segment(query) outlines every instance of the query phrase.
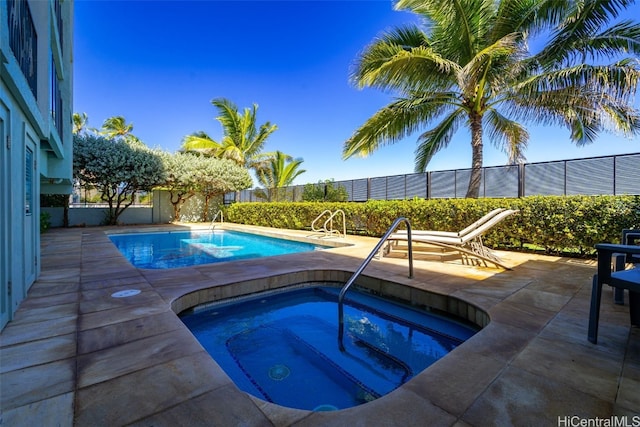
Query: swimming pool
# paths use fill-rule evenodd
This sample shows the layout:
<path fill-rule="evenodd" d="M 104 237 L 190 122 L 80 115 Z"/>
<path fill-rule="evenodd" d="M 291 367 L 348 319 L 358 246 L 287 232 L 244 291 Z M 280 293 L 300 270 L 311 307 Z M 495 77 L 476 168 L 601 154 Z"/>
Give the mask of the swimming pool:
<path fill-rule="evenodd" d="M 228 230 L 217 230 L 213 231 L 191 231 L 121 234 L 113 234 L 108 237 L 129 261 L 133 265 L 138 268 L 153 269 L 165 269 L 271 256 L 325 249 L 329 247 L 310 243 L 277 238 Z"/>
<path fill-rule="evenodd" d="M 309 286 L 293 290 L 243 298 L 234 302 L 218 303 L 181 313 L 181 319 L 208 352 L 242 390 L 264 400 L 288 407 L 315 411 L 342 409 L 365 403 L 385 395 L 403 384 L 472 336 L 480 328 L 355 290 L 350 290 L 345 301 L 345 326 L 344 351 L 340 350 L 338 343 L 337 299 L 339 288 L 323 286 Z"/>

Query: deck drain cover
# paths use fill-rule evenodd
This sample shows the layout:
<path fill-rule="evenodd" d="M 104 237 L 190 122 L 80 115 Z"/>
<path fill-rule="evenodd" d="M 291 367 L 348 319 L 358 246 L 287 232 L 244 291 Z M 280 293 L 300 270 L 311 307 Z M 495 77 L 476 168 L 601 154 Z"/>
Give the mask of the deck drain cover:
<path fill-rule="evenodd" d="M 110 295 L 115 298 L 123 298 L 132 296 L 140 294 L 141 291 L 137 289 L 130 289 L 126 290 L 122 290 L 114 293 Z"/>
<path fill-rule="evenodd" d="M 269 370 L 269 377 L 273 380 L 280 381 L 288 377 L 290 373 L 290 369 L 285 365 L 281 364 L 279 364 L 272 366 Z"/>

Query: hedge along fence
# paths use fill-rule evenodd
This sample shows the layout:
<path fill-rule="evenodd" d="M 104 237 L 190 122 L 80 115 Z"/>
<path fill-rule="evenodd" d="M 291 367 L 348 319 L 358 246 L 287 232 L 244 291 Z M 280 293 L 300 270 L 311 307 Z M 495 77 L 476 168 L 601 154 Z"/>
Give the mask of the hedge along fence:
<path fill-rule="evenodd" d="M 518 214 L 509 217 L 482 237 L 487 246 L 499 249 L 519 250 L 540 249 L 549 254 L 561 254 L 593 255 L 595 243 L 604 242 L 620 243 L 621 229 L 630 228 L 640 228 L 640 196 L 532 196 L 523 198 L 485 199 L 447 199 L 387 201 L 370 201 L 363 203 L 345 202 L 337 203 L 308 202 L 286 203 L 237 203 L 226 207 L 225 218 L 229 222 L 290 229 L 309 229 L 313 220 L 326 209 L 333 211 L 340 209 L 345 213 L 347 230 L 352 233 L 357 232 L 376 237 L 381 237 L 397 217 L 408 217 L 413 229 L 458 231 L 464 228 L 491 210 L 500 207 L 520 210 Z M 336 217 L 333 228 L 341 229 L 341 217 Z"/>

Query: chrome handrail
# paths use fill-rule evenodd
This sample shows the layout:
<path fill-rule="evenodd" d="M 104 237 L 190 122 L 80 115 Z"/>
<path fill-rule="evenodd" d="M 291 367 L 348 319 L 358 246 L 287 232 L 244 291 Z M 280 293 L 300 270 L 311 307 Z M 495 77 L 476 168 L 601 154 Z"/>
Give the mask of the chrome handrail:
<path fill-rule="evenodd" d="M 387 239 L 395 230 L 401 222 L 405 222 L 407 229 L 408 257 L 409 261 L 409 279 L 413 278 L 413 255 L 412 250 L 411 227 L 409 220 L 403 217 L 398 217 L 388 229 L 383 236 L 360 266 L 342 288 L 338 297 L 338 321 L 339 325 L 338 336 L 339 347 L 341 351 L 344 351 L 343 341 L 344 329 L 344 311 L 343 302 L 345 294 L 358 277 L 381 248 L 384 243 Z"/>

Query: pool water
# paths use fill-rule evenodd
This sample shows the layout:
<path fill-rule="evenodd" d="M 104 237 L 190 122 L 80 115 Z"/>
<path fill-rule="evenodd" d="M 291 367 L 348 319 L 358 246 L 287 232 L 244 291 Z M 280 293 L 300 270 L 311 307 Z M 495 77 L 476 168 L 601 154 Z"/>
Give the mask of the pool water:
<path fill-rule="evenodd" d="M 225 230 L 201 231 L 122 234 L 109 235 L 110 239 L 131 264 L 138 268 L 153 269 L 164 269 L 263 257 L 318 250 L 328 247 L 304 242 L 294 241 L 247 233 Z"/>
<path fill-rule="evenodd" d="M 339 288 L 316 286 L 262 296 L 246 298 L 239 302 L 214 304 L 201 310 L 197 308 L 181 315 L 181 319 L 203 346 L 241 390 L 264 400 L 288 407 L 317 411 L 342 409 L 362 404 L 382 396 L 397 388 L 439 359 L 477 332 L 478 328 L 453 320 L 355 290 L 350 290 L 345 301 L 344 311 L 345 319 L 344 352 L 340 348 L 338 342 L 337 300 Z"/>

